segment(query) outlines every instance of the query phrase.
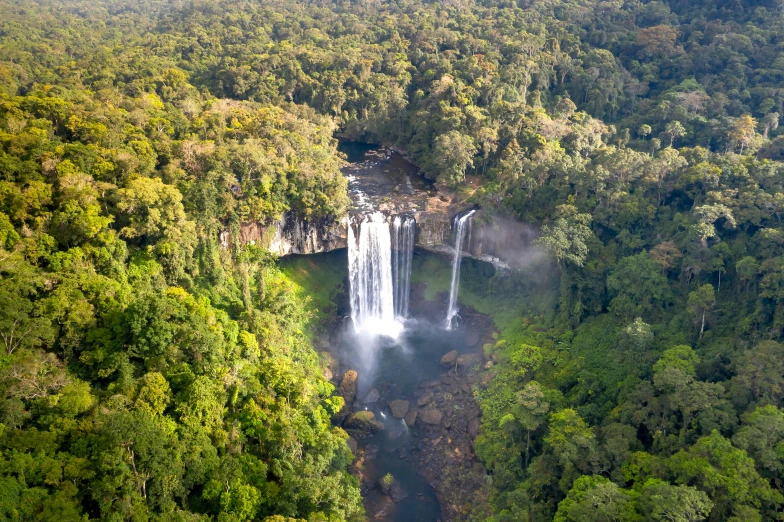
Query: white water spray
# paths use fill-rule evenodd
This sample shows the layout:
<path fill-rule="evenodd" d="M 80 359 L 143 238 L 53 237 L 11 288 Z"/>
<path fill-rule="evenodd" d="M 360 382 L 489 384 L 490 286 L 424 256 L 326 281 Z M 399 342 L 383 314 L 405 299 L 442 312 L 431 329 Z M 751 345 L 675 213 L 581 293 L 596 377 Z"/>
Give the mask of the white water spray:
<path fill-rule="evenodd" d="M 461 217 L 455 217 L 455 243 L 452 267 L 452 274 L 450 290 L 449 302 L 445 324 L 445 329 L 451 330 L 454 317 L 457 315 L 457 299 L 459 287 L 460 271 L 462 253 L 461 249 L 465 233 L 465 225 L 476 210 L 472 210 Z"/>
<path fill-rule="evenodd" d="M 358 224 L 351 224 L 348 228 L 348 249 L 351 305 L 351 315 L 355 331 L 359 333 L 397 337 L 402 329 L 402 324 L 395 319 L 394 288 L 392 274 L 392 256 L 390 228 L 383 214 L 377 212 L 364 216 Z M 355 236 L 354 226 L 358 227 L 358 237 Z"/>
<path fill-rule="evenodd" d="M 410 289 L 410 278 L 416 226 L 416 221 L 412 216 L 399 215 L 394 217 L 392 224 L 392 268 L 394 288 L 394 296 L 395 316 L 402 321 L 408 316 Z"/>

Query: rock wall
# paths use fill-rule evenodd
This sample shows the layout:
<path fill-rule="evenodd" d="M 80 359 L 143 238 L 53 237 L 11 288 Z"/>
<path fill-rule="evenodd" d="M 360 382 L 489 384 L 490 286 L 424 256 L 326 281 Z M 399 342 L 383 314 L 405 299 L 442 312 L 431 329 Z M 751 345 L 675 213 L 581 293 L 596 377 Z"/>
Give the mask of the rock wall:
<path fill-rule="evenodd" d="M 340 220 L 320 219 L 310 220 L 299 217 L 290 212 L 285 214 L 280 221 L 265 225 L 255 222 L 243 224 L 240 229 L 240 242 L 258 244 L 278 256 L 284 256 L 294 254 L 312 254 L 330 251 L 347 247 L 348 223 L 348 216 Z"/>
<path fill-rule="evenodd" d="M 349 217 L 338 220 L 319 219 L 310 221 L 288 212 L 280 221 L 265 226 L 258 223 L 247 223 L 240 228 L 240 240 L 244 243 L 252 242 L 261 245 L 279 256 L 294 254 L 312 254 L 326 252 L 347 247 Z M 529 262 L 532 255 L 538 255 L 538 251 L 532 245 L 535 234 L 530 227 L 511 219 L 493 215 L 480 209 L 471 220 L 463 247 L 464 255 L 488 262 L 502 268 L 519 268 Z M 433 252 L 449 255 L 454 254 L 453 215 L 446 213 L 419 212 L 413 214 L 417 222 L 416 246 Z"/>

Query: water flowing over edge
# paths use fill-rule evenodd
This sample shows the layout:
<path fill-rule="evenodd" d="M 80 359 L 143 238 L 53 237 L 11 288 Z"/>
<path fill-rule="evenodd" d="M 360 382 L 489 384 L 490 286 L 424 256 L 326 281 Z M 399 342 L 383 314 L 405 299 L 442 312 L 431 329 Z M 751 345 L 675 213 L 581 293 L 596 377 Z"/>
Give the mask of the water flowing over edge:
<path fill-rule="evenodd" d="M 457 315 L 457 297 L 459 288 L 460 270 L 462 255 L 462 245 L 465 233 L 465 225 L 476 210 L 472 210 L 460 217 L 455 216 L 455 243 L 452 266 L 452 272 L 450 290 L 449 301 L 445 323 L 445 329 L 451 330 L 454 317 Z"/>
<path fill-rule="evenodd" d="M 396 217 L 391 227 L 383 213 L 377 212 L 357 217 L 348 225 L 348 248 L 349 280 L 351 304 L 351 316 L 355 333 L 397 338 L 403 330 L 402 320 L 407 315 L 411 261 L 415 223 L 412 218 Z M 393 246 L 390 228 L 392 228 L 395 236 L 394 279 L 393 276 Z M 410 241 L 411 249 L 407 248 Z"/>
<path fill-rule="evenodd" d="M 393 218 L 392 225 L 392 241 L 394 297 L 395 315 L 400 320 L 405 320 L 408 316 L 410 293 L 410 278 L 412 267 L 412 261 L 416 229 L 416 221 L 414 217 L 405 215 L 398 215 Z"/>

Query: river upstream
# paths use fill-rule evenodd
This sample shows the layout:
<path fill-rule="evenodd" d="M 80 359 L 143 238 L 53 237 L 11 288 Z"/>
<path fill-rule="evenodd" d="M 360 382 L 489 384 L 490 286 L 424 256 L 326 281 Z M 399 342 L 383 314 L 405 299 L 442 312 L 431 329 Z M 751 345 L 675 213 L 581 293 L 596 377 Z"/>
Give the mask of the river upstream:
<path fill-rule="evenodd" d="M 473 442 L 479 427 L 479 409 L 474 400 L 474 390 L 480 378 L 483 344 L 491 341 L 492 321 L 460 306 L 457 289 L 460 279 L 461 257 L 458 250 L 438 258 L 442 280 L 449 284 L 426 300 L 428 274 L 423 273 L 424 260 L 435 255 L 414 248 L 417 229 L 413 212 L 436 192 L 431 183 L 418 175 L 415 167 L 396 152 L 355 143 L 344 143 L 340 146 L 352 164 L 345 169 L 353 202 L 347 249 L 309 257 L 314 262 L 346 263 L 344 290 L 338 297 L 338 316 L 324 337 L 322 349 L 329 351 L 334 381 L 347 404 L 334 421 L 351 435 L 350 443 L 356 457 L 351 471 L 360 481 L 369 520 L 430 522 L 463 519 L 484 488 L 485 475 L 473 452 Z M 452 233 L 468 227 L 470 216 L 467 212 L 455 217 Z M 395 194 L 396 208 L 388 206 L 389 194 Z"/>

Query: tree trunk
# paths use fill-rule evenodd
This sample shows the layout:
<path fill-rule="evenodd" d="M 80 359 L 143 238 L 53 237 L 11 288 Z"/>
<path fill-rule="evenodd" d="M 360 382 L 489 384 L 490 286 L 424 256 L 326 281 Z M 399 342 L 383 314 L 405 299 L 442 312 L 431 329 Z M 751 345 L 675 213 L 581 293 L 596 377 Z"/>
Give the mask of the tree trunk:
<path fill-rule="evenodd" d="M 702 318 L 701 331 L 700 329 L 699 340 L 701 341 L 703 337 L 705 322 L 705 310 L 703 310 Z"/>

